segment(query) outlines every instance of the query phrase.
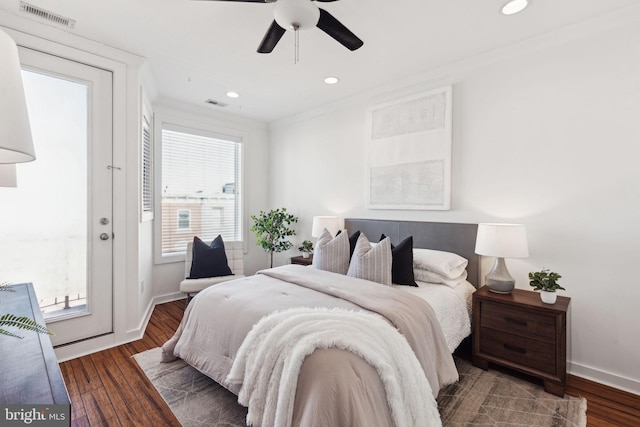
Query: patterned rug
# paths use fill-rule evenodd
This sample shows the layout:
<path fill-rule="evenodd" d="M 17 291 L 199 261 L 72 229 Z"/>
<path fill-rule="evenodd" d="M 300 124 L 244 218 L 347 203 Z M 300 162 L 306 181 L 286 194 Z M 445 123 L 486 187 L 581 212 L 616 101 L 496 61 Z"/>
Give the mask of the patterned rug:
<path fill-rule="evenodd" d="M 539 385 L 493 370 L 483 371 L 464 360 L 456 358 L 460 381 L 441 390 L 437 400 L 442 420 L 444 426 L 510 426 L 571 427 L 586 426 L 586 400 L 568 396 L 562 398 L 546 393 Z M 202 427 L 206 426 L 233 427 L 245 426 L 246 409 L 238 404 L 234 395 L 181 360 L 168 363 L 160 363 L 160 349 L 156 348 L 133 356 L 136 361 L 160 393 L 182 425 L 186 427 Z"/>

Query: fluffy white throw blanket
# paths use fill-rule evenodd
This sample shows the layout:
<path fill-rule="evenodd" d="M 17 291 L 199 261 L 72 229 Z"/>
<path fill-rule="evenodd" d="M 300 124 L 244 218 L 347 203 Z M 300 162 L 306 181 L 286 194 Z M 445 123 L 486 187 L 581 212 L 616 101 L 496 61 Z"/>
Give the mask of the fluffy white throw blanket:
<path fill-rule="evenodd" d="M 248 407 L 247 424 L 265 427 L 282 427 L 291 425 L 298 377 L 304 359 L 316 349 L 335 347 L 350 351 L 366 360 L 378 373 L 384 385 L 391 414 L 396 427 L 408 427 L 441 426 L 441 420 L 431 388 L 416 357 L 405 338 L 392 326 L 380 316 L 368 312 L 321 308 L 295 308 L 270 314 L 259 321 L 247 336 L 239 349 L 227 379 L 228 384 L 242 384 L 237 402 Z"/>

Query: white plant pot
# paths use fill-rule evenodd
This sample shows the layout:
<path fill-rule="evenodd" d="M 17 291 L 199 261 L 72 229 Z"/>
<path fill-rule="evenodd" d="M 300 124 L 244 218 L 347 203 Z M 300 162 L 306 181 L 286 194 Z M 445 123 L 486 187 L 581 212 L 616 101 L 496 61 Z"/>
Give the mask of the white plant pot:
<path fill-rule="evenodd" d="M 542 291 L 540 291 L 540 296 L 543 303 L 550 304 L 555 304 L 557 297 L 557 296 L 556 292 Z"/>
<path fill-rule="evenodd" d="M 303 252 L 302 254 L 303 258 L 309 258 L 310 254 L 307 252 Z"/>

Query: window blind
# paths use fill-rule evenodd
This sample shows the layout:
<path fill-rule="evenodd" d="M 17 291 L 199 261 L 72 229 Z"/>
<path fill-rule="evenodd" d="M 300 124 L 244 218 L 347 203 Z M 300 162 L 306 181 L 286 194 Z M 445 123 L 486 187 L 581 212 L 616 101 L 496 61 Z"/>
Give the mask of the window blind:
<path fill-rule="evenodd" d="M 167 255 L 185 251 L 187 242 L 192 241 L 194 235 L 206 242 L 211 242 L 219 233 L 225 241 L 242 240 L 241 183 L 241 171 L 242 145 L 238 142 L 207 136 L 195 131 L 178 130 L 163 126 L 162 133 L 162 172 L 161 195 L 162 221 L 162 254 Z"/>
<path fill-rule="evenodd" d="M 143 119 L 142 136 L 142 210 L 143 214 L 148 213 L 153 213 L 153 179 L 152 160 L 153 162 L 152 150 L 151 127 L 146 115 Z"/>

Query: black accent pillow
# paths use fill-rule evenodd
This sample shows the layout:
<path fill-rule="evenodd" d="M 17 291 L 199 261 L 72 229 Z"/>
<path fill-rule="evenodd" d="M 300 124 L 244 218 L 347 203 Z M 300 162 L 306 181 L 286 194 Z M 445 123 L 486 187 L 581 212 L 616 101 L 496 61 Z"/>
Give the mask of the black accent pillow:
<path fill-rule="evenodd" d="M 399 285 L 418 286 L 415 281 L 413 269 L 413 237 L 409 236 L 397 245 L 398 246 L 391 245 L 392 251 L 392 283 Z M 387 237 L 383 233 L 380 238 L 380 241 Z"/>
<path fill-rule="evenodd" d="M 218 235 L 209 246 L 196 236 L 194 236 L 192 252 L 192 263 L 190 271 L 189 279 L 207 278 L 231 275 L 233 274 L 230 268 L 229 268 L 222 237 Z"/>
<path fill-rule="evenodd" d="M 352 257 L 353 253 L 355 249 L 356 244 L 361 233 L 358 229 L 350 237 L 349 235 L 350 255 L 350 260 Z M 338 236 L 342 231 L 343 230 L 338 230 L 338 231 L 335 236 Z"/>

